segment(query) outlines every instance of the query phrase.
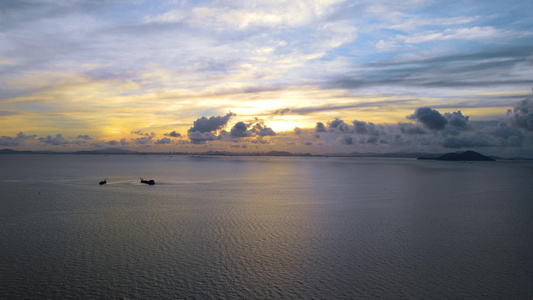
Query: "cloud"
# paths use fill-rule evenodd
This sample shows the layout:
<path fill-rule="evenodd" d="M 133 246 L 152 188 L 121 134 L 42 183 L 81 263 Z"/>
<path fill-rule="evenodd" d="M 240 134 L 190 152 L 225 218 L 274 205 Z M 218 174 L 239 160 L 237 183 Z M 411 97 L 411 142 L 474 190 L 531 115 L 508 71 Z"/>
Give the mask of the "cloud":
<path fill-rule="evenodd" d="M 355 104 L 345 105 L 330 105 L 332 104 L 324 105 L 317 105 L 306 107 L 302 107 L 290 109 L 290 112 L 294 114 L 298 114 L 302 115 L 311 114 L 318 112 L 329 111 L 340 111 L 344 110 L 357 108 L 378 107 L 386 107 L 391 105 L 400 104 L 406 104 L 414 101 L 411 99 L 396 100 L 392 99 L 385 101 L 373 101 L 363 102 Z"/>
<path fill-rule="evenodd" d="M 317 133 L 322 132 L 327 132 L 327 130 L 325 126 L 322 122 L 317 122 L 316 125 L 315 130 Z"/>
<path fill-rule="evenodd" d="M 533 50 L 531 43 L 514 43 L 465 51 L 434 51 L 411 53 L 406 53 L 387 58 L 370 61 L 361 66 L 360 70 L 331 77 L 328 86 L 339 88 L 367 90 L 374 90 L 379 87 L 388 85 L 389 89 L 396 87 L 408 87 L 424 89 L 424 93 L 428 94 L 432 91 L 426 89 L 432 87 L 440 88 L 447 87 L 459 88 L 470 87 L 480 87 L 490 89 L 497 85 L 512 88 L 533 84 L 531 77 L 531 71 L 521 71 L 530 68 L 530 54 Z"/>
<path fill-rule="evenodd" d="M 398 125 L 399 128 L 402 133 L 411 134 L 426 134 L 429 133 L 418 124 L 408 123 L 399 122 Z"/>
<path fill-rule="evenodd" d="M 7 111 L 0 111 L 0 117 L 5 116 L 13 116 L 21 114 L 19 113 L 21 112 Z"/>
<path fill-rule="evenodd" d="M 157 135 L 153 132 L 149 133 L 146 133 L 142 130 L 138 130 L 136 131 L 131 131 L 132 134 L 138 135 L 146 137 L 149 137 L 150 139 L 156 136 Z"/>
<path fill-rule="evenodd" d="M 79 136 L 76 138 L 80 139 L 89 140 L 92 138 L 88 135 L 77 135 Z"/>
<path fill-rule="evenodd" d="M 175 143 L 185 131 L 193 143 L 221 140 L 208 146 L 224 148 L 228 139 L 263 137 L 273 147 L 289 148 L 290 138 L 298 138 L 295 147 L 313 139 L 313 145 L 324 144 L 317 151 L 335 150 L 337 138 L 349 134 L 358 147 L 375 147 L 384 140 L 392 146 L 418 148 L 466 145 L 468 139 L 474 138 L 473 145 L 532 145 L 531 106 L 517 105 L 504 124 L 479 125 L 476 120 L 498 119 L 496 107 L 510 108 L 511 98 L 533 84 L 531 19 L 515 13 L 528 10 L 528 1 L 471 6 L 465 11 L 458 2 L 450 1 L 305 1 L 226 1 L 188 2 L 178 1 L 154 2 L 147 11 L 145 1 L 55 1 L 42 1 L 4 1 L 0 10 L 1 43 L 0 56 L 0 119 L 4 132 L 29 132 L 38 129 L 42 136 L 61 131 L 74 144 L 90 140 L 114 139 L 108 143 L 120 146 L 120 132 L 143 128 L 132 133 L 131 147 L 158 143 L 151 130 Z M 299 136 L 276 133 L 263 122 L 256 126 L 248 121 L 253 116 L 293 122 L 303 130 Z M 377 122 L 396 122 L 420 105 L 443 111 L 426 117 L 413 114 L 413 122 L 389 125 Z M 229 110 L 248 118 L 239 126 L 224 116 L 212 117 Z M 25 140 L 9 136 L 0 138 L 0 143 L 21 145 Z M 120 17 L 102 12 L 121 11 Z M 458 12 L 448 18 L 440 12 Z M 376 49 L 394 52 L 376 54 Z"/>
<path fill-rule="evenodd" d="M 283 108 L 285 109 L 280 109 L 273 112 L 272 115 L 283 115 L 288 114 L 292 112 L 290 108 Z"/>
<path fill-rule="evenodd" d="M 336 118 L 336 119 L 330 122 L 328 122 L 329 130 L 331 131 L 335 131 L 346 132 L 344 133 L 350 132 L 350 128 L 348 124 L 347 124 L 342 120 L 338 118 Z"/>
<path fill-rule="evenodd" d="M 41 143 L 48 146 L 65 146 L 69 144 L 69 142 L 61 135 L 63 134 L 58 134 L 54 137 L 50 136 L 50 135 L 45 138 L 42 137 L 38 139 L 40 143 Z"/>
<path fill-rule="evenodd" d="M 248 127 L 247 126 L 243 121 L 236 123 L 233 127 L 230 132 L 230 136 L 239 138 L 242 137 L 247 137 L 251 135 L 251 132 L 248 131 Z"/>
<path fill-rule="evenodd" d="M 428 107 L 418 107 L 413 114 L 405 117 L 416 121 L 418 123 L 409 123 L 399 122 L 395 124 L 385 124 L 375 125 L 374 123 L 354 120 L 352 126 L 347 125 L 343 120 L 337 118 L 329 122 L 329 129 L 324 133 L 325 126 L 316 125 L 322 131 L 319 136 L 315 127 L 315 138 L 323 140 L 327 143 L 335 142 L 341 145 L 357 145 L 359 149 L 365 149 L 370 152 L 377 151 L 410 151 L 423 151 L 438 152 L 444 149 L 477 148 L 490 148 L 491 150 L 507 148 L 521 148 L 528 139 L 521 131 L 511 126 L 507 122 L 483 121 L 475 121 L 471 124 L 469 116 L 463 115 L 461 111 L 449 112 L 442 114 L 436 110 Z"/>
<path fill-rule="evenodd" d="M 502 139 L 501 146 L 509 146 L 518 147 L 522 146 L 523 141 L 524 142 L 525 138 L 521 131 L 517 129 L 508 126 L 507 121 L 502 121 L 498 123 L 497 128 L 492 131 L 492 135 L 493 135 Z"/>
<path fill-rule="evenodd" d="M 375 125 L 371 122 L 366 123 L 368 122 L 353 120 L 354 128 L 355 133 L 360 134 L 367 134 L 375 136 L 379 136 L 379 132 L 376 128 Z"/>
<path fill-rule="evenodd" d="M 456 39 L 461 40 L 483 41 L 484 40 L 492 41 L 499 40 L 507 40 L 527 36 L 533 34 L 533 32 L 519 32 L 508 30 L 503 30 L 495 28 L 491 26 L 477 26 L 468 28 L 447 29 L 441 32 L 433 31 L 425 32 L 409 36 L 401 35 L 396 35 L 396 40 L 408 44 L 414 44 L 431 42 L 435 41 L 450 40 Z"/>
<path fill-rule="evenodd" d="M 276 134 L 273 130 L 273 129 L 264 125 L 259 124 L 261 123 L 256 123 L 251 130 L 251 131 L 259 136 L 263 137 L 266 136 L 275 136 Z"/>
<path fill-rule="evenodd" d="M 273 129 L 264 125 L 262 121 L 258 122 L 254 124 L 247 125 L 241 121 L 235 124 L 230 130 L 229 137 L 234 138 L 240 138 L 256 136 L 262 137 L 269 136 L 275 136 L 276 134 Z M 219 136 L 219 138 L 223 138 L 222 133 Z M 227 135 L 224 131 L 223 133 Z"/>
<path fill-rule="evenodd" d="M 528 131 L 533 131 L 533 95 L 519 102 L 514 108 L 512 113 L 508 111 L 508 117 L 511 124 L 518 128 L 524 129 Z"/>
<path fill-rule="evenodd" d="M 187 132 L 201 132 L 199 133 L 213 132 L 217 131 L 223 128 L 227 123 L 231 117 L 235 116 L 235 114 L 230 112 L 224 116 L 220 116 L 207 118 L 203 116 L 195 121 L 194 120 L 193 126 Z"/>
<path fill-rule="evenodd" d="M 217 139 L 217 136 L 210 132 L 203 132 L 203 133 L 199 131 L 188 131 L 188 136 L 192 144 L 204 144 L 208 141 L 212 141 Z"/>
<path fill-rule="evenodd" d="M 427 128 L 433 130 L 441 130 L 445 127 L 449 120 L 443 116 L 436 110 L 432 109 L 428 107 L 420 107 L 415 110 L 415 113 L 405 118 L 409 119 L 414 120 L 422 124 Z"/>
<path fill-rule="evenodd" d="M 449 124 L 457 128 L 463 129 L 467 129 L 468 127 L 468 121 L 469 117 L 467 116 L 463 116 L 460 110 L 456 112 L 448 113 L 444 113 L 444 117 L 448 119 L 448 124 Z"/>
<path fill-rule="evenodd" d="M 219 116 L 207 118 L 203 116 L 195 121 L 194 120 L 193 126 L 189 129 L 187 133 L 191 143 L 196 144 L 204 144 L 208 141 L 212 141 L 217 139 L 217 136 L 215 134 L 218 130 L 222 129 L 235 114 L 230 112 L 224 116 Z"/>
<path fill-rule="evenodd" d="M 113 140 L 106 142 L 106 144 L 113 146 L 120 145 L 125 146 L 131 144 L 127 142 L 124 138 L 119 141 Z"/>
<path fill-rule="evenodd" d="M 153 137 L 149 136 L 151 137 L 142 137 L 134 139 L 134 143 L 138 145 L 148 145 L 152 143 L 152 139 Z"/>
<path fill-rule="evenodd" d="M 366 141 L 366 143 L 375 144 L 378 142 L 378 137 L 374 136 L 369 137 Z"/>
<path fill-rule="evenodd" d="M 482 147 L 486 147 L 490 146 L 490 143 L 486 138 L 477 136 L 470 136 L 468 137 L 451 137 L 447 138 L 442 142 L 442 146 L 445 148 L 463 148 Z"/>
<path fill-rule="evenodd" d="M 220 28 L 219 31 L 228 32 L 252 30 L 256 28 L 288 28 L 303 26 L 313 21 L 324 19 L 333 14 L 337 9 L 337 1 L 317 1 L 311 2 L 298 0 L 282 5 L 277 2 L 263 1 L 255 2 L 252 4 L 232 5 L 218 5 L 196 6 L 194 9 L 187 11 L 180 9 L 173 9 L 152 17 L 147 18 L 145 22 L 170 23 L 186 23 L 188 26 L 195 27 L 203 26 L 209 28 Z"/>
<path fill-rule="evenodd" d="M 468 24 L 480 18 L 478 17 L 464 17 L 464 16 L 448 18 L 422 18 L 414 16 L 410 16 L 403 22 L 396 22 L 391 25 L 385 25 L 382 27 L 386 28 L 405 31 L 408 30 L 413 30 L 423 26 L 446 26 Z"/>
<path fill-rule="evenodd" d="M 19 132 L 16 137 L 4 136 L 0 137 L 0 146 L 4 146 L 15 147 L 23 145 L 25 141 L 30 140 L 36 139 L 36 135 L 32 135 L 28 136 L 21 132 Z"/>
<path fill-rule="evenodd" d="M 355 139 L 352 136 L 348 135 L 342 135 L 338 140 L 340 144 L 348 145 L 352 145 L 356 143 Z"/>
<path fill-rule="evenodd" d="M 163 134 L 166 136 L 175 137 L 181 137 L 181 134 L 175 131 L 171 131 L 173 132 Z"/>
<path fill-rule="evenodd" d="M 68 143 L 79 146 L 87 145 L 87 141 L 85 140 L 73 140 L 75 141 L 71 141 Z"/>
<path fill-rule="evenodd" d="M 171 139 L 167 138 L 163 138 L 158 140 L 154 143 L 157 144 L 163 145 L 166 144 L 170 144 L 172 142 Z"/>

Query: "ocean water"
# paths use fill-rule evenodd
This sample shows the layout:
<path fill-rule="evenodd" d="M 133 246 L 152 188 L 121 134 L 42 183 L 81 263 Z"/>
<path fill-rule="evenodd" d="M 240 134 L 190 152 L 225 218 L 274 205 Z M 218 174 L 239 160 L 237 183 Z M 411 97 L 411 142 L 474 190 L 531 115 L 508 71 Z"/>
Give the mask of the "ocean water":
<path fill-rule="evenodd" d="M 0 155 L 0 299 L 440 299 L 533 299 L 533 162 L 505 161 L 464 163 L 402 159 L 266 157 L 214 157 L 111 155 Z M 140 184 L 139 177 L 156 180 L 156 186 Z M 97 182 L 106 178 L 109 184 L 101 186 Z"/>

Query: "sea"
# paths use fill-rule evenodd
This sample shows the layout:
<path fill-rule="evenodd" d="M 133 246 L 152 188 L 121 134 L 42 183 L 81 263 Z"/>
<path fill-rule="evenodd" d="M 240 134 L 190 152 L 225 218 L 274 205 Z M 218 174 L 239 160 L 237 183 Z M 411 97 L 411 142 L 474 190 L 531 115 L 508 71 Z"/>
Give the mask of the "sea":
<path fill-rule="evenodd" d="M 17 154 L 0 156 L 0 299 L 533 299 L 533 161 L 457 162 L 391 158 L 279 157 L 226 156 Z M 140 177 L 155 180 L 155 185 L 141 184 Z M 98 185 L 105 178 L 108 184 Z"/>

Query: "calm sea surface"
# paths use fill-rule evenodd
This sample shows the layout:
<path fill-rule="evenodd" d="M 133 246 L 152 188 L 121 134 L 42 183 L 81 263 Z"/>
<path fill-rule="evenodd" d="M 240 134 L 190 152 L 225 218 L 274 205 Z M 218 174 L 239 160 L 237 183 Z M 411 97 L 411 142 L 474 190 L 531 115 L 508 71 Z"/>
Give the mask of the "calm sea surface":
<path fill-rule="evenodd" d="M 466 163 L 393 159 L 146 156 L 117 155 L 0 155 L 0 299 L 396 299 L 533 299 L 533 162 L 506 161 Z M 140 184 L 139 177 L 156 180 L 155 186 Z M 101 186 L 97 182 L 106 178 L 109 184 Z"/>

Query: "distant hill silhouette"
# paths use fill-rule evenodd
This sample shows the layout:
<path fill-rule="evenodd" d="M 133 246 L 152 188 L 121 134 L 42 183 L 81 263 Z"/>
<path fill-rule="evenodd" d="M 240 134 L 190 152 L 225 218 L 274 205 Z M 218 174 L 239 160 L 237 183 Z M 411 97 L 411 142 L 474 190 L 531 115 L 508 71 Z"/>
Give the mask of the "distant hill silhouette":
<path fill-rule="evenodd" d="M 453 161 L 494 161 L 494 159 L 490 157 L 486 156 L 474 151 L 469 150 L 461 153 L 448 153 L 435 158 L 425 157 L 419 157 L 418 159 L 434 160 Z"/>
<path fill-rule="evenodd" d="M 188 155 L 243 156 L 293 156 L 316 157 L 372 157 L 395 158 L 414 158 L 430 160 L 461 161 L 494 161 L 495 159 L 502 160 L 533 160 L 533 158 L 527 158 L 517 157 L 511 158 L 489 157 L 473 151 L 467 151 L 460 153 L 451 153 L 445 154 L 405 152 L 383 153 L 358 153 L 360 152 L 344 153 L 314 154 L 306 153 L 293 153 L 285 151 L 255 152 L 234 152 L 218 151 L 196 152 L 139 152 L 117 148 L 108 148 L 104 149 L 69 152 L 57 152 L 46 150 L 40 150 L 32 151 L 24 150 L 0 149 L 0 155 L 7 154 L 75 154 L 82 155 L 86 154 L 103 155 L 111 155 L 115 154 L 128 155 Z"/>
<path fill-rule="evenodd" d="M 22 151 L 9 149 L 1 149 L 0 154 L 137 154 L 138 152 L 127 150 L 120 149 L 116 148 L 108 148 L 106 149 L 92 150 L 86 151 L 64 152 L 57 152 L 42 150 L 33 151 L 27 150 Z"/>
<path fill-rule="evenodd" d="M 0 152 L 0 154 L 50 154 L 54 152 L 48 151 L 31 151 L 27 150 L 23 151 L 8 149 L 1 149 Z"/>

